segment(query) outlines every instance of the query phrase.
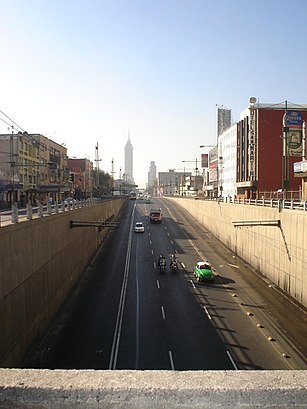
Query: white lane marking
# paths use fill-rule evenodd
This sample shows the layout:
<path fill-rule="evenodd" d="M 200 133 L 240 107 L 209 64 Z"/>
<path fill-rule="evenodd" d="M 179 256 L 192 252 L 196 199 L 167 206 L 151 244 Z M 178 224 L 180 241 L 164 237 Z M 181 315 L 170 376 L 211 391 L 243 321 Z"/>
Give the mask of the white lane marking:
<path fill-rule="evenodd" d="M 152 241 L 150 239 L 149 241 L 150 245 L 152 245 Z"/>
<path fill-rule="evenodd" d="M 131 253 L 132 241 L 132 235 L 134 220 L 136 204 L 135 204 L 133 209 L 129 233 L 127 250 L 125 264 L 123 279 L 120 297 L 119 303 L 116 323 L 114 332 L 112 345 L 109 364 L 109 369 L 116 369 L 117 360 L 119 348 L 124 310 L 126 295 L 127 285 L 128 281 L 129 269 Z"/>
<path fill-rule="evenodd" d="M 173 370 L 175 370 L 174 363 L 172 355 L 172 353 L 173 352 L 169 351 L 169 356 L 171 368 L 171 370 L 175 371 Z"/>
<path fill-rule="evenodd" d="M 233 264 L 227 263 L 229 266 L 239 269 L 239 266 Z"/>
<path fill-rule="evenodd" d="M 163 319 L 165 320 L 166 316 L 165 318 L 165 313 L 164 308 L 165 307 L 161 306 L 161 310 Z"/>
<path fill-rule="evenodd" d="M 226 352 L 235 370 L 238 370 L 238 368 L 236 364 L 229 351 L 227 350 Z"/>
<path fill-rule="evenodd" d="M 156 280 L 158 290 L 159 288 L 160 290 L 160 285 L 159 280 Z"/>
<path fill-rule="evenodd" d="M 154 254 L 153 248 L 151 251 L 152 255 Z"/>
<path fill-rule="evenodd" d="M 140 327 L 140 294 L 139 285 L 138 264 L 138 258 L 136 261 L 136 336 L 135 357 L 135 369 L 138 369 L 139 361 L 139 349 L 140 344 L 139 339 L 140 341 L 140 335 L 139 331 Z M 138 253 L 138 245 L 139 241 L 137 241 L 137 255 Z"/>
<path fill-rule="evenodd" d="M 204 309 L 210 321 L 212 318 L 209 313 L 205 305 L 204 308 Z"/>
<path fill-rule="evenodd" d="M 177 219 L 176 218 L 171 211 L 169 207 L 165 206 L 170 215 L 173 219 L 176 223 L 177 221 Z"/>
<path fill-rule="evenodd" d="M 182 266 L 185 270 L 185 265 L 182 261 L 181 264 Z"/>
<path fill-rule="evenodd" d="M 171 244 L 174 244 L 172 240 L 170 240 Z"/>
<path fill-rule="evenodd" d="M 178 255 L 178 250 L 176 249 L 175 250 L 175 251 Z"/>
<path fill-rule="evenodd" d="M 190 281 L 194 289 L 195 288 L 196 288 L 194 283 L 192 279 Z"/>
<path fill-rule="evenodd" d="M 192 241 L 190 238 L 189 240 L 188 240 L 191 245 L 200 257 L 202 259 L 206 259 L 202 253 Z"/>
<path fill-rule="evenodd" d="M 188 240 L 189 242 L 196 252 L 200 257 L 202 260 L 206 260 L 208 258 L 204 256 L 204 255 L 197 247 L 192 241 L 191 239 Z M 215 269 L 214 271 L 216 271 Z"/>

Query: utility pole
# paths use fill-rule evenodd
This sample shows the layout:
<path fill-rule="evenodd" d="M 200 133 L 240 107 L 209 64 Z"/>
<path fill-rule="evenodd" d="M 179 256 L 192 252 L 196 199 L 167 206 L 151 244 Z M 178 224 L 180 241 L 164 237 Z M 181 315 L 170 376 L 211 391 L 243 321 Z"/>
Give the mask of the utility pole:
<path fill-rule="evenodd" d="M 196 157 L 195 162 L 195 176 L 194 187 L 195 191 L 199 189 L 197 189 L 197 185 L 198 169 L 198 161 Z M 184 160 L 181 162 L 186 163 L 191 163 L 195 161 L 186 161 Z"/>
<path fill-rule="evenodd" d="M 285 113 L 283 119 L 283 135 L 282 142 L 283 140 L 282 167 L 282 185 L 284 197 L 285 200 L 287 197 L 287 191 L 289 187 L 289 174 L 288 153 L 288 133 L 289 129 L 287 121 L 287 99 L 285 102 Z"/>
<path fill-rule="evenodd" d="M 112 168 L 111 167 L 112 182 L 111 190 L 112 192 L 112 196 L 114 193 L 114 172 L 115 174 L 114 169 L 114 158 L 112 158 L 112 164 L 111 162 Z"/>
<path fill-rule="evenodd" d="M 15 201 L 15 168 L 14 149 L 14 134 L 13 136 L 14 129 L 14 125 L 12 125 L 11 128 L 12 128 L 10 140 L 10 156 L 11 176 L 11 185 L 12 183 L 11 190 L 11 207 L 14 205 Z"/>
<path fill-rule="evenodd" d="M 95 147 L 95 159 L 94 159 L 96 163 L 96 182 L 97 194 L 99 197 L 99 161 L 100 163 L 101 159 L 99 159 L 98 142 L 97 141 L 97 145 Z"/>

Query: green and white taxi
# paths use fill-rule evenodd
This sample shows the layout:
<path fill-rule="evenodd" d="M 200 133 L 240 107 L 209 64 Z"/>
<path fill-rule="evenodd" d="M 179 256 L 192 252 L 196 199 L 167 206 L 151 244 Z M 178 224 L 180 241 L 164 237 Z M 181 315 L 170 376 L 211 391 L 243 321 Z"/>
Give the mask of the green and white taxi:
<path fill-rule="evenodd" d="M 211 264 L 207 261 L 199 261 L 195 266 L 193 271 L 197 279 L 197 281 L 209 282 L 213 282 L 215 277 Z"/>

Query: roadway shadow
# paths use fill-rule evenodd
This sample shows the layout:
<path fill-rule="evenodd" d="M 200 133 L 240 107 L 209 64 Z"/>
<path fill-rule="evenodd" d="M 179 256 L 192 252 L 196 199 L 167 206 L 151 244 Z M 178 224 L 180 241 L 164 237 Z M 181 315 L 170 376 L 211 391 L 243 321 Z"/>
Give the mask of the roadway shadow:
<path fill-rule="evenodd" d="M 235 283 L 235 280 L 232 279 L 224 276 L 222 276 L 219 274 L 217 274 L 216 277 L 215 282 L 213 283 L 221 285 L 226 285 Z"/>

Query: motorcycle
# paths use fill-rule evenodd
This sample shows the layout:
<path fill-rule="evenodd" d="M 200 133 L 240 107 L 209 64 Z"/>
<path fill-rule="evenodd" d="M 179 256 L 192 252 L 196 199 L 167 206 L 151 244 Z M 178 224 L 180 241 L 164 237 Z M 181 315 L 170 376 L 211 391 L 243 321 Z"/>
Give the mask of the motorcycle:
<path fill-rule="evenodd" d="M 170 257 L 170 268 L 172 272 L 173 270 L 173 272 L 177 270 L 178 266 L 178 264 L 177 259 L 175 255 L 171 254 Z"/>
<path fill-rule="evenodd" d="M 166 270 L 166 263 L 165 259 L 161 259 L 159 262 L 159 268 L 161 272 Z"/>

